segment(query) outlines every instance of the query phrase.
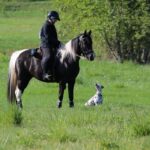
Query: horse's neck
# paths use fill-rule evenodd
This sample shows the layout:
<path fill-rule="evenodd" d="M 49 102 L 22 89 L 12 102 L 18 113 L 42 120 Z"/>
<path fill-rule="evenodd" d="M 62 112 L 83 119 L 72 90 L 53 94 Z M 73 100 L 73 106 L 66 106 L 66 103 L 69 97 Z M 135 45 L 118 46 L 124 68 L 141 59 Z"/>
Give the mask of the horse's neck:
<path fill-rule="evenodd" d="M 72 42 L 70 41 L 64 45 L 61 46 L 59 50 L 60 56 L 61 56 L 60 61 L 63 63 L 64 60 L 68 59 L 70 61 L 74 61 L 72 62 L 77 61 L 77 55 L 75 50 L 72 46 Z"/>

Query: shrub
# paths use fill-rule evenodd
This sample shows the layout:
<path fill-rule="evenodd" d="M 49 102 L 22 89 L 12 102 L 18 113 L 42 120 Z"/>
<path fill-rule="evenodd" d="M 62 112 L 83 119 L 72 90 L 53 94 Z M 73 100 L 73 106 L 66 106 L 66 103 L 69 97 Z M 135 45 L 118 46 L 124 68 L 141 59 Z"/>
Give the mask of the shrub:
<path fill-rule="evenodd" d="M 22 112 L 20 109 L 16 108 L 15 110 L 14 108 L 14 115 L 13 113 L 14 120 L 14 124 L 17 125 L 21 125 L 23 119 Z"/>

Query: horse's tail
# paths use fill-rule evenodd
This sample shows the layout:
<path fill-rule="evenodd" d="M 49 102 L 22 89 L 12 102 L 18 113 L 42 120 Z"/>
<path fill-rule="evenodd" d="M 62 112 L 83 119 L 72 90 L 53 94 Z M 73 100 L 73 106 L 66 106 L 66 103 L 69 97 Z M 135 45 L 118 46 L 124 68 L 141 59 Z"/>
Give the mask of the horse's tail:
<path fill-rule="evenodd" d="M 8 101 L 12 103 L 13 102 L 16 100 L 15 91 L 17 84 L 17 76 L 15 66 L 16 59 L 14 59 L 14 53 L 13 53 L 10 60 L 9 65 L 8 76 L 7 91 L 7 97 Z"/>
<path fill-rule="evenodd" d="M 7 93 L 7 97 L 8 101 L 12 103 L 13 102 L 16 100 L 15 92 L 17 85 L 17 76 L 16 65 L 16 61 L 21 53 L 27 50 L 28 49 L 22 49 L 24 50 L 17 51 L 13 53 L 10 59 L 9 66 L 8 78 Z"/>

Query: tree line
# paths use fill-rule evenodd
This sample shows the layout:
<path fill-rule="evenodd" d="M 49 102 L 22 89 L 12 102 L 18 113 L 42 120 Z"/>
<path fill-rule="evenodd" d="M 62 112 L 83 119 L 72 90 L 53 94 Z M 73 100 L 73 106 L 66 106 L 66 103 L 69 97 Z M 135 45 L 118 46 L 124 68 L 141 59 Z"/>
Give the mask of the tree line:
<path fill-rule="evenodd" d="M 64 38 L 70 38 L 74 36 L 74 34 L 85 30 L 86 29 L 91 29 L 94 33 L 94 42 L 97 50 L 104 48 L 103 49 L 107 50 L 108 54 L 114 56 L 114 58 L 122 62 L 126 60 L 131 60 L 135 62 L 145 64 L 150 63 L 150 1 L 148 0 L 88 0 L 75 0 L 77 1 L 71 0 L 61 0 L 50 1 L 52 5 L 49 8 L 53 8 L 59 12 L 60 12 L 62 29 L 61 34 Z M 2 0 L 2 2 L 21 2 L 25 2 L 22 0 Z M 38 0 L 26 0 L 31 2 L 40 1 Z M 40 0 L 42 1 L 49 1 L 47 0 Z"/>
<path fill-rule="evenodd" d="M 62 13 L 63 11 L 65 17 L 66 23 L 69 21 L 70 26 L 79 26 L 80 29 L 87 27 L 93 29 L 96 34 L 96 42 L 97 44 L 101 43 L 115 58 L 121 62 L 125 60 L 131 60 L 135 62 L 145 64 L 150 63 L 150 0 L 103 0 L 95 1 L 87 0 L 83 1 L 63 0 L 62 1 L 56 0 L 56 4 L 57 8 L 59 8 Z M 70 18 L 75 20 L 71 24 Z"/>

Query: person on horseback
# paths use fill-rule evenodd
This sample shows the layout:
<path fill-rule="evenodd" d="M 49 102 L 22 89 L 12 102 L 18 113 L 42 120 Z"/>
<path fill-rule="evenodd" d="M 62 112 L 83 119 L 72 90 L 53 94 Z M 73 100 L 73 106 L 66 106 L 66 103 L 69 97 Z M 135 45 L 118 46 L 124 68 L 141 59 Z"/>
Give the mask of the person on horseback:
<path fill-rule="evenodd" d="M 54 11 L 50 11 L 47 16 L 47 19 L 43 25 L 40 32 L 40 36 L 41 42 L 40 47 L 42 51 L 43 56 L 42 57 L 41 65 L 43 72 L 43 80 L 50 80 L 53 75 L 53 66 L 55 50 L 60 47 L 60 41 L 58 39 L 57 32 L 55 27 L 55 23 L 60 20 L 58 12 Z"/>

